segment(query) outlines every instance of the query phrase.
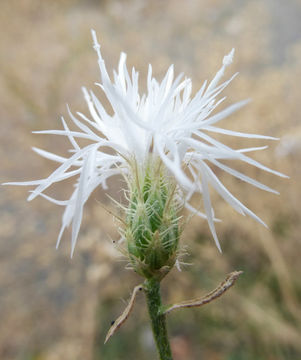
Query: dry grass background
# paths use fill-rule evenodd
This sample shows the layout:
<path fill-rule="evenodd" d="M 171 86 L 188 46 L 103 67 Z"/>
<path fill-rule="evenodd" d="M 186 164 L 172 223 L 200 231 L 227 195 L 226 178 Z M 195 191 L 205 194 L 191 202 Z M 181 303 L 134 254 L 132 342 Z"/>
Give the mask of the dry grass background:
<path fill-rule="evenodd" d="M 230 119 L 224 121 L 224 127 L 280 137 L 284 139 L 281 144 L 271 143 L 269 150 L 253 155 L 262 162 L 291 176 L 291 180 L 285 180 L 236 164 L 238 168 L 279 190 L 280 196 L 263 193 L 221 174 L 223 180 L 239 198 L 267 222 L 271 230 L 264 229 L 249 219 L 240 217 L 215 195 L 216 215 L 225 220 L 217 226 L 224 252 L 221 256 L 215 247 L 205 222 L 194 218 L 181 240 L 188 246 L 187 261 L 193 263 L 180 273 L 174 270 L 165 281 L 165 301 L 170 302 L 199 295 L 214 287 L 227 273 L 235 269 L 244 271 L 244 275 L 229 293 L 205 309 L 187 310 L 170 315 L 169 324 L 176 359 L 245 360 L 301 359 L 300 322 L 301 318 L 300 247 L 301 220 L 300 215 L 300 180 L 301 128 L 299 115 L 301 66 L 301 0 L 186 0 L 127 0 L 86 0 L 0 0 L 0 107 L 1 130 L 0 135 L 1 181 L 42 178 L 55 168 L 29 150 L 32 145 L 64 153 L 66 146 L 64 142 L 52 137 L 32 135 L 30 131 L 60 127 L 59 115 L 66 115 L 66 101 L 75 110 L 86 112 L 80 89 L 82 85 L 93 87 L 98 78 L 96 58 L 91 45 L 90 28 L 95 28 L 99 36 L 108 68 L 116 67 L 120 51 L 128 52 L 128 63 L 139 69 L 143 88 L 148 63 L 152 63 L 156 77 L 162 76 L 169 64 L 174 63 L 178 73 L 183 72 L 192 78 L 195 92 L 203 80 L 214 75 L 224 55 L 233 47 L 237 49 L 235 61 L 227 74 L 239 71 L 240 75 L 226 91 L 231 103 L 251 96 L 253 102 Z M 132 288 L 141 280 L 126 270 L 110 242 L 118 236 L 111 217 L 103 211 L 96 199 L 110 205 L 102 190 L 96 191 L 87 205 L 78 245 L 73 260 L 69 259 L 69 233 L 65 236 L 60 250 L 55 252 L 54 247 L 60 224 L 60 209 L 42 199 L 26 204 L 24 188 L 1 187 L 0 192 L 0 358 L 6 360 L 154 359 L 155 355 L 146 316 L 144 300 L 139 299 L 133 315 L 124 327 L 106 346 L 102 345 L 108 325 L 120 312 Z M 55 191 L 58 197 L 65 198 L 69 192 L 69 184 L 61 184 Z M 244 142 L 229 137 L 228 143 L 235 147 L 245 147 Z M 112 193 L 118 196 L 120 183 L 118 179 L 112 183 Z M 248 145 L 260 143 L 248 141 Z"/>

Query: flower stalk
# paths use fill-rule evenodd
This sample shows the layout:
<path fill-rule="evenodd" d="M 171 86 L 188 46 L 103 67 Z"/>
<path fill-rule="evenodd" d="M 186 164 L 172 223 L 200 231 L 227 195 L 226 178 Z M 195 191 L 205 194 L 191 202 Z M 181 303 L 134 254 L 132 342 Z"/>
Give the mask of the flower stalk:
<path fill-rule="evenodd" d="M 160 281 L 154 278 L 145 280 L 143 287 L 146 295 L 148 310 L 151 321 L 153 335 L 159 355 L 160 360 L 173 360 L 167 332 L 166 321 L 166 316 L 162 310 L 162 304 L 160 292 Z"/>

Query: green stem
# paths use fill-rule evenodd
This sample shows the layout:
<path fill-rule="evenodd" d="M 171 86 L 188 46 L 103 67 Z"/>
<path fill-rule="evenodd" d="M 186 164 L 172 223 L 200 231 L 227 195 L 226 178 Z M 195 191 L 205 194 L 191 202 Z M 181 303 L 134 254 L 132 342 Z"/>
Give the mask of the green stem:
<path fill-rule="evenodd" d="M 144 288 L 147 300 L 148 309 L 151 320 L 153 334 L 154 338 L 160 358 L 160 360 L 172 360 L 172 355 L 168 338 L 166 326 L 166 315 L 160 313 L 162 306 L 160 291 L 160 282 L 155 279 L 147 279 L 144 284 Z"/>

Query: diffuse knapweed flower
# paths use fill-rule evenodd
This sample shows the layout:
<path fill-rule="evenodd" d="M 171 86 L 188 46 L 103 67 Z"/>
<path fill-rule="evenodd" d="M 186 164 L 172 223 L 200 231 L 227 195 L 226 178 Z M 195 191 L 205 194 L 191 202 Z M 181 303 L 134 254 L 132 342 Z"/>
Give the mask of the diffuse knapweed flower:
<path fill-rule="evenodd" d="M 107 97 L 112 108 L 112 115 L 107 112 L 94 93 L 83 88 L 84 97 L 89 109 L 90 117 L 78 112 L 76 117 L 68 108 L 70 117 L 77 130 L 71 130 L 62 117 L 63 130 L 38 131 L 38 133 L 67 136 L 72 146 L 70 158 L 64 157 L 39 149 L 33 148 L 39 155 L 59 163 L 59 167 L 47 178 L 33 181 L 9 183 L 15 185 L 32 185 L 36 186 L 27 199 L 32 200 L 39 195 L 65 208 L 57 244 L 58 245 L 65 229 L 72 223 L 72 255 L 76 243 L 82 219 L 83 207 L 93 190 L 100 186 L 107 188 L 106 180 L 115 175 L 121 175 L 125 177 L 129 186 L 129 205 L 125 215 L 126 227 L 122 234 L 127 240 L 129 253 L 134 265 L 149 263 L 154 270 L 161 267 L 165 264 L 174 264 L 179 236 L 178 219 L 179 214 L 178 210 L 182 205 L 207 220 L 216 244 L 220 251 L 220 246 L 214 224 L 215 219 L 208 188 L 209 184 L 239 213 L 249 215 L 263 225 L 261 220 L 226 189 L 209 165 L 213 165 L 230 174 L 258 188 L 275 193 L 277 192 L 222 163 L 224 159 L 236 159 L 279 176 L 285 175 L 268 168 L 248 156 L 248 152 L 265 148 L 232 149 L 218 141 L 210 135 L 215 133 L 241 137 L 263 139 L 276 139 L 271 137 L 227 130 L 217 127 L 217 123 L 245 105 L 249 101 L 240 101 L 219 112 L 213 113 L 225 98 L 218 99 L 219 95 L 234 78 L 236 73 L 228 80 L 221 82 L 226 69 L 232 62 L 234 50 L 224 57 L 222 66 L 211 82 L 205 81 L 200 90 L 193 96 L 191 80 L 179 75 L 175 80 L 173 65 L 171 65 L 161 83 L 152 77 L 152 68 L 149 64 L 147 83 L 147 94 L 140 95 L 138 89 L 138 72 L 134 69 L 129 73 L 126 66 L 126 54 L 121 53 L 117 72 L 113 72 L 113 80 L 109 77 L 94 30 L 92 32 L 94 48 L 97 53 L 102 83 L 97 84 Z M 73 177 L 77 177 L 72 195 L 68 200 L 57 200 L 43 193 L 52 184 Z M 201 193 L 205 210 L 204 214 L 193 208 L 190 203 L 191 196 L 196 193 Z M 78 139 L 89 139 L 90 145 L 80 146 Z M 150 249 L 157 249 L 161 248 L 159 256 L 154 256 Z M 158 246 L 159 236 L 162 241 Z"/>

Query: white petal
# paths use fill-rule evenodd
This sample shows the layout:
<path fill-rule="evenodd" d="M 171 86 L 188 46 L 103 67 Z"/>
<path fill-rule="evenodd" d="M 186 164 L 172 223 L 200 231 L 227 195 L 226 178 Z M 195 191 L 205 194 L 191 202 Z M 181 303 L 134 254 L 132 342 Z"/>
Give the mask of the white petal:
<path fill-rule="evenodd" d="M 91 136 L 91 138 L 99 138 L 90 128 L 84 124 L 79 121 L 72 113 L 68 105 L 67 106 L 67 110 L 69 115 L 76 126 L 86 134 Z M 100 138 L 102 141 L 103 139 Z"/>
<path fill-rule="evenodd" d="M 38 154 L 43 157 L 51 160 L 57 162 L 62 163 L 66 161 L 67 159 L 67 158 L 59 156 L 55 154 L 49 152 L 42 149 L 36 148 L 37 147 L 32 147 L 32 150 Z"/>
<path fill-rule="evenodd" d="M 230 53 L 224 57 L 223 62 L 223 64 L 221 68 L 217 73 L 214 78 L 209 85 L 206 92 L 207 92 L 215 88 L 218 83 L 224 74 L 226 67 L 227 67 L 232 63 L 234 54 L 234 49 L 232 49 Z"/>
<path fill-rule="evenodd" d="M 80 150 L 72 156 L 64 163 L 58 168 L 36 188 L 32 194 L 28 197 L 28 201 L 32 200 L 47 188 L 54 182 L 58 181 L 57 178 L 58 178 L 64 174 L 66 170 L 72 166 L 75 161 L 82 157 L 88 152 L 92 149 L 91 148 L 95 146 L 95 144 L 92 144 Z"/>
<path fill-rule="evenodd" d="M 91 32 L 94 45 L 93 47 L 97 54 L 98 58 L 99 69 L 100 69 L 102 80 L 103 82 L 108 81 L 110 81 L 105 65 L 105 63 L 101 55 L 100 48 L 100 46 L 97 40 L 96 33 L 92 28 Z"/>
<path fill-rule="evenodd" d="M 212 138 L 201 132 L 199 132 L 198 135 L 210 143 L 226 151 L 227 151 L 230 156 L 232 155 L 238 159 L 248 163 L 265 171 L 284 178 L 287 178 L 287 176 L 277 171 L 271 169 L 252 159 L 241 153 L 234 150 L 223 144 Z"/>
<path fill-rule="evenodd" d="M 79 150 L 80 148 L 76 141 L 72 135 L 70 135 L 70 131 L 63 117 L 61 117 L 61 120 L 63 124 L 64 128 L 67 133 L 67 135 L 69 139 L 69 140 L 73 146 L 75 150 Z"/>
<path fill-rule="evenodd" d="M 33 133 L 38 134 L 46 134 L 55 135 L 70 136 L 87 139 L 95 141 L 103 141 L 103 138 L 101 138 L 98 136 L 94 134 L 92 135 L 84 133 L 72 131 L 56 130 L 45 130 L 41 131 L 33 131 Z"/>
<path fill-rule="evenodd" d="M 40 193 L 40 196 L 53 203 L 60 206 L 67 206 L 69 202 L 69 200 L 58 200 L 51 197 L 43 193 Z"/>
<path fill-rule="evenodd" d="M 236 111 L 250 102 L 250 100 L 248 99 L 236 103 L 227 107 L 227 108 L 207 119 L 201 123 L 200 124 L 201 127 L 211 125 L 227 117 Z"/>
<path fill-rule="evenodd" d="M 213 132 L 227 135 L 234 136 L 249 138 L 262 139 L 275 140 L 279 140 L 279 138 L 277 138 L 269 136 L 254 134 L 238 132 L 230 130 L 219 128 L 211 126 L 206 126 L 201 128 L 203 129 L 201 130 L 205 130 Z"/>
<path fill-rule="evenodd" d="M 160 139 L 156 138 L 155 141 L 154 146 L 155 144 L 155 149 L 166 166 L 174 175 L 177 180 L 181 185 L 181 186 L 187 190 L 194 186 L 193 185 L 192 183 L 185 174 L 181 167 L 169 158 L 165 153 L 164 145 L 165 145 Z"/>
<path fill-rule="evenodd" d="M 213 220 L 212 212 L 212 207 L 211 203 L 209 190 L 206 172 L 201 169 L 202 175 L 201 181 L 202 185 L 203 193 L 203 198 L 204 206 L 207 217 L 207 219 L 209 226 L 211 232 L 215 241 L 217 247 L 220 252 L 222 252 L 221 248 L 216 232 Z"/>
<path fill-rule="evenodd" d="M 104 133 L 105 128 L 104 127 L 103 121 L 108 118 L 110 117 L 104 109 L 100 102 L 94 94 L 92 91 L 91 94 L 93 102 L 92 102 L 89 94 L 85 87 L 82 87 L 82 90 L 91 115 L 96 124 L 100 127 L 100 130 Z M 94 106 L 95 104 L 96 110 L 95 110 Z M 96 109 L 98 113 L 99 114 L 97 114 Z"/>
<path fill-rule="evenodd" d="M 213 159 L 212 158 L 211 162 L 218 167 L 241 180 L 246 182 L 256 187 L 261 189 L 272 193 L 278 194 L 280 193 L 263 184 L 245 175 L 240 172 L 233 169 Z"/>
<path fill-rule="evenodd" d="M 31 181 L 17 182 L 13 182 L 3 183 L 2 185 L 24 186 L 28 186 L 39 185 L 43 184 L 47 179 L 48 178 L 44 179 L 43 179 Z M 58 182 L 62 181 L 79 174 L 81 170 L 82 169 L 79 169 L 68 172 L 61 174 L 63 175 L 58 175 L 52 183 Z M 31 198 L 27 200 L 29 201 L 32 200 Z M 33 194 L 35 191 L 34 189 Z"/>
<path fill-rule="evenodd" d="M 81 173 L 78 185 L 78 189 L 77 194 L 75 201 L 75 206 L 74 215 L 72 223 L 72 237 L 71 254 L 72 258 L 74 251 L 82 219 L 83 208 L 85 201 L 84 197 L 85 187 L 87 187 L 87 183 L 92 170 L 94 166 L 97 147 L 93 146 L 91 149 L 85 156 Z"/>
<path fill-rule="evenodd" d="M 267 225 L 255 214 L 249 209 L 245 206 L 229 192 L 212 171 L 207 165 L 203 163 L 203 165 L 206 169 L 206 173 L 210 179 L 210 181 L 212 185 L 224 199 L 226 201 L 234 208 L 237 210 L 240 209 L 239 213 L 243 212 L 247 214 L 258 222 L 267 227 Z"/>
<path fill-rule="evenodd" d="M 56 249 L 58 248 L 63 234 L 65 229 L 71 224 L 72 219 L 74 215 L 74 207 L 75 199 L 77 192 L 77 185 L 72 195 L 69 200 L 62 217 L 62 225 L 58 237 L 56 245 Z"/>

